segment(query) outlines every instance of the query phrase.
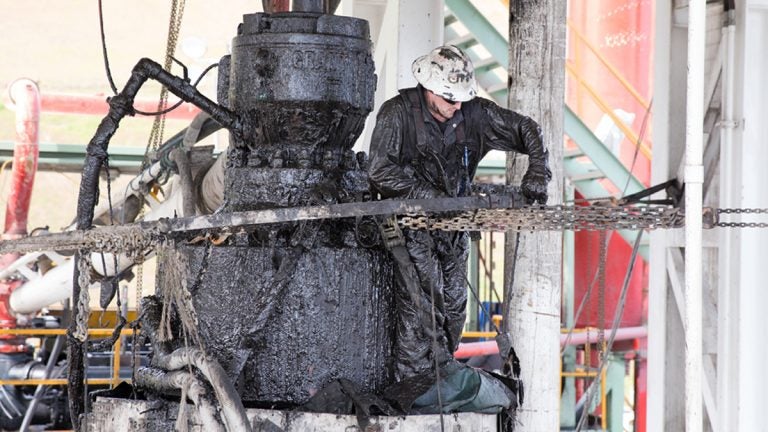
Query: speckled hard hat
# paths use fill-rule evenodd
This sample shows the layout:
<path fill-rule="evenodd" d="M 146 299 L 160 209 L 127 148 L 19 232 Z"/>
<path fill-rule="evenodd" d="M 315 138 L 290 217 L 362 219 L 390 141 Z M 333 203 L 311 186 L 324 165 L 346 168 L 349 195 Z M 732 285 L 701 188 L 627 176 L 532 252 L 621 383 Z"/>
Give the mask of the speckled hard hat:
<path fill-rule="evenodd" d="M 417 81 L 424 87 L 436 94 L 454 102 L 464 102 L 473 99 L 477 94 L 477 85 L 474 74 L 474 68 L 470 59 L 463 51 L 453 45 L 447 45 L 436 48 L 428 54 L 417 58 L 412 65 L 412 72 Z"/>

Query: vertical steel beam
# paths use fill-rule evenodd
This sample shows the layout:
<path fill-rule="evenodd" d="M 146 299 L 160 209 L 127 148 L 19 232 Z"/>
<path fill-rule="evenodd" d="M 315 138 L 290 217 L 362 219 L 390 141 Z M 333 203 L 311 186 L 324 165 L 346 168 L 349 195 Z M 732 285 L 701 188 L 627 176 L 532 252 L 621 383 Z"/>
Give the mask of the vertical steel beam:
<path fill-rule="evenodd" d="M 732 276 L 736 274 L 733 264 L 739 260 L 738 253 L 733 246 L 739 233 L 731 230 L 719 230 L 718 273 L 719 278 L 717 304 L 718 308 L 717 354 L 717 372 L 716 405 L 718 409 L 718 424 L 712 428 L 716 431 L 724 431 L 736 426 L 738 399 L 736 392 L 738 385 L 737 362 L 733 353 L 738 352 L 737 320 L 738 312 L 738 289 Z M 734 120 L 735 62 L 735 10 L 727 10 L 727 21 L 722 32 L 723 63 L 721 93 L 722 104 L 720 133 L 721 137 L 720 154 L 720 206 L 725 207 L 736 207 L 735 196 L 732 191 L 734 177 L 731 175 L 734 159 L 733 145 L 735 124 Z"/>
<path fill-rule="evenodd" d="M 411 65 L 415 59 L 430 52 L 434 48 L 443 44 L 444 34 L 444 6 L 442 0 L 397 0 L 399 4 L 398 28 L 397 37 L 398 41 L 397 48 L 397 67 L 398 71 L 397 88 L 413 87 L 417 84 L 411 70 Z"/>
<path fill-rule="evenodd" d="M 768 0 L 745 0 L 737 2 L 736 17 L 736 61 L 733 117 L 730 125 L 733 129 L 732 164 L 720 177 L 729 176 L 730 205 L 737 207 L 768 207 L 768 172 L 765 168 L 768 163 L 768 147 L 765 140 L 768 135 L 768 86 L 765 77 L 768 65 Z M 765 289 L 765 258 L 768 253 L 768 230 L 762 229 L 731 230 L 733 250 L 737 250 L 736 257 L 730 260 L 731 270 L 731 289 L 730 301 L 736 305 L 730 311 L 736 334 L 731 333 L 734 350 L 720 353 L 731 357 L 732 376 L 738 383 L 726 395 L 736 400 L 730 410 L 721 414 L 725 421 L 730 421 L 727 430 L 765 430 L 765 393 L 768 377 L 764 359 L 768 356 L 768 347 L 762 342 L 768 332 L 766 313 L 768 294 Z M 744 215 L 744 222 L 756 220 Z"/>
<path fill-rule="evenodd" d="M 706 19 L 706 0 L 690 0 L 688 7 L 688 62 L 685 169 L 685 201 L 686 209 L 685 232 L 686 245 L 685 252 L 685 293 L 686 307 L 684 320 L 685 334 L 685 427 L 688 432 L 701 431 L 703 427 L 702 404 L 702 372 L 703 368 L 702 343 L 702 223 L 701 217 L 703 194 L 703 130 L 704 78 Z"/>

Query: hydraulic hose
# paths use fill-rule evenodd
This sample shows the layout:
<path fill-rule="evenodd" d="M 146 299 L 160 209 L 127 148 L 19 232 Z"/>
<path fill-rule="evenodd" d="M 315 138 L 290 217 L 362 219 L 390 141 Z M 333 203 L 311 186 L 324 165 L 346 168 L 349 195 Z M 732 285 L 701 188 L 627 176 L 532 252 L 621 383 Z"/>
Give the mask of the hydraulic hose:
<path fill-rule="evenodd" d="M 235 113 L 207 98 L 185 79 L 175 76 L 164 70 L 161 65 L 145 57 L 139 61 L 133 70 L 131 76 L 120 93 L 109 99 L 110 110 L 101 122 L 86 149 L 86 159 L 83 168 L 79 193 L 76 221 L 76 229 L 85 230 L 92 228 L 95 204 L 98 196 L 99 173 L 108 155 L 107 150 L 109 143 L 124 116 L 134 114 L 133 103 L 136 95 L 145 82 L 150 79 L 156 80 L 181 99 L 191 103 L 207 113 L 217 122 L 237 136 L 242 136 L 244 127 L 239 118 Z M 70 415 L 75 429 L 79 430 L 80 415 L 85 411 L 84 368 L 85 342 L 75 337 L 79 322 L 85 319 L 78 305 L 81 288 L 79 284 L 80 273 L 76 265 L 73 277 L 73 299 L 72 318 L 68 333 L 68 355 L 69 363 L 68 388 Z M 85 251 L 79 251 L 74 258 L 77 262 Z"/>
<path fill-rule="evenodd" d="M 237 392 L 223 368 L 217 361 L 208 357 L 201 349 L 182 347 L 169 354 L 156 352 L 152 360 L 152 365 L 167 371 L 174 371 L 182 369 L 191 364 L 201 372 L 211 385 L 219 402 L 222 414 L 227 430 L 234 431 L 245 431 L 250 432 L 252 429 L 247 417 L 244 406 Z"/>

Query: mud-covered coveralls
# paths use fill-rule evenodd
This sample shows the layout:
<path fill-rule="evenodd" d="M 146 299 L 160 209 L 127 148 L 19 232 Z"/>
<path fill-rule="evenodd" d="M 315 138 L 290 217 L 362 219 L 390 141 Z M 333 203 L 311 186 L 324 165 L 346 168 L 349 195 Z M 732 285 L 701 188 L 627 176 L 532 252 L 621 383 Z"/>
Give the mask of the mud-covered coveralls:
<path fill-rule="evenodd" d="M 373 192 L 384 198 L 417 199 L 466 195 L 479 162 L 491 149 L 528 154 L 529 167 L 521 185 L 530 202 L 546 203 L 546 186 L 551 178 L 548 162 L 548 152 L 544 146 L 540 126 L 530 118 L 500 107 L 488 99 L 474 98 L 465 102 L 452 118 L 443 123 L 437 122 L 427 109 L 423 86 L 402 90 L 399 95 L 385 102 L 380 109 L 371 141 L 369 177 Z M 421 304 L 431 308 L 431 295 L 434 288 L 438 340 L 442 351 L 438 358 L 449 359 L 457 348 L 466 318 L 468 233 L 416 230 L 404 230 L 405 245 L 416 270 L 423 296 Z M 398 317 L 395 347 L 396 375 L 400 380 L 423 372 L 434 365 L 431 355 L 432 339 L 422 327 L 418 311 L 405 289 L 404 273 L 398 268 L 396 272 L 396 304 Z"/>

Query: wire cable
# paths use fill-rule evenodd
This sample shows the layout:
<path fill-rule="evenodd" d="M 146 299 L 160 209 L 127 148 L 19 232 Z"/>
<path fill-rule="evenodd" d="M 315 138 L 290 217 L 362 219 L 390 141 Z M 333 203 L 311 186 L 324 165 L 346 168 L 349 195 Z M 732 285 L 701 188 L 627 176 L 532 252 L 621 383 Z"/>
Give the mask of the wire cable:
<path fill-rule="evenodd" d="M 629 261 L 618 303 L 615 311 L 611 330 L 606 347 L 606 352 L 610 352 L 614 343 L 617 331 L 621 321 L 626 303 L 626 299 L 629 285 L 639 250 L 643 233 L 643 230 L 638 230 L 638 232 Z M 602 373 L 606 366 L 608 361 L 606 356 L 601 362 L 597 372 L 597 379 L 592 382 L 587 390 L 587 400 L 576 428 L 575 432 L 580 432 L 588 415 L 589 410 L 595 393 L 596 384 L 600 382 Z"/>
<path fill-rule="evenodd" d="M 108 53 L 106 43 L 105 33 L 104 26 L 103 13 L 102 0 L 98 0 L 98 5 L 99 21 L 101 38 L 102 46 L 103 57 L 107 78 L 110 86 L 114 94 L 117 95 L 118 91 L 111 74 L 111 69 L 109 64 Z"/>
<path fill-rule="evenodd" d="M 632 178 L 634 169 L 639 155 L 639 151 L 644 137 L 646 133 L 648 119 L 650 115 L 653 103 L 653 99 L 652 97 L 644 115 L 643 119 L 639 133 L 638 139 L 635 146 L 635 150 L 633 156 L 632 162 L 628 171 L 627 179 L 626 183 L 622 192 L 622 196 L 626 195 L 629 186 Z"/>
<path fill-rule="evenodd" d="M 640 145 L 647 131 L 647 121 L 651 112 L 651 108 L 653 103 L 652 97 L 648 107 L 646 110 L 636 145 L 632 163 L 630 167 L 627 182 L 622 192 L 622 196 L 626 195 L 626 192 L 630 183 L 631 176 L 638 157 Z M 598 274 L 596 273 L 585 294 L 580 303 L 574 316 L 573 324 L 568 330 L 566 337 L 566 341 L 561 350 L 561 357 L 564 353 L 564 347 L 567 346 L 571 339 L 586 302 L 590 295 L 598 279 Z M 610 201 L 615 199 L 612 197 L 606 197 L 597 199 L 587 199 L 573 200 L 577 202 Z M 607 242 L 610 243 L 611 238 L 615 231 L 610 231 L 608 234 Z"/>

